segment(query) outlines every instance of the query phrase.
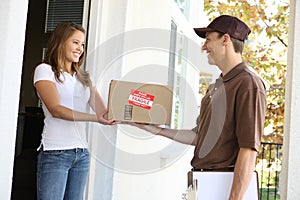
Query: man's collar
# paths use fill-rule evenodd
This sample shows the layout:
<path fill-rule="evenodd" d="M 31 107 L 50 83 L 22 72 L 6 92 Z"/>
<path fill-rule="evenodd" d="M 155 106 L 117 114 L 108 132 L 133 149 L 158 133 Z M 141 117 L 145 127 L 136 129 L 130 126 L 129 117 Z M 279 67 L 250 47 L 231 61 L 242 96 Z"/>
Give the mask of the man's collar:
<path fill-rule="evenodd" d="M 228 81 L 238 75 L 242 69 L 246 66 L 244 62 L 242 62 L 240 63 L 234 67 L 227 73 L 226 73 L 224 77 L 221 73 L 220 77 L 224 82 Z"/>

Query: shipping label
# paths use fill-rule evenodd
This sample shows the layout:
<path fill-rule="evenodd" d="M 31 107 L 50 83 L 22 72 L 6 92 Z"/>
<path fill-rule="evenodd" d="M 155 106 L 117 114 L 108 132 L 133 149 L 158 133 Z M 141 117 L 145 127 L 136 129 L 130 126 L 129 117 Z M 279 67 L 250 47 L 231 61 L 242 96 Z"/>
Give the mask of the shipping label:
<path fill-rule="evenodd" d="M 143 92 L 141 92 L 137 90 L 132 90 L 129 96 L 128 103 L 132 105 L 136 106 L 150 110 L 152 107 L 154 99 L 154 96 Z"/>

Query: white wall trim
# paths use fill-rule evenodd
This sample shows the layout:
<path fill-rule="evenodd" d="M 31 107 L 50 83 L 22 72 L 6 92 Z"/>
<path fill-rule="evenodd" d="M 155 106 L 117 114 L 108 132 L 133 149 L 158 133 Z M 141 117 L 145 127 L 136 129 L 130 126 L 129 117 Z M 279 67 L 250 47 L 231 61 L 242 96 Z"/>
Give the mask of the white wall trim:
<path fill-rule="evenodd" d="M 19 99 L 20 91 L 23 56 L 25 38 L 27 15 L 28 5 L 28 1 L 11 0 L 1 2 L 0 7 L 0 25 L 1 29 L 0 34 L 1 41 L 0 50 L 0 107 L 0 161 L 1 165 L 0 186 L 1 190 L 0 195 L 0 199 L 7 200 L 5 199 L 10 199 L 13 174 L 14 155 L 18 113 Z"/>
<path fill-rule="evenodd" d="M 280 189 L 281 199 L 299 199 L 300 193 L 299 189 L 300 185 L 300 173 L 299 169 L 300 163 L 300 158 L 298 154 L 300 150 L 300 145 L 299 147 L 300 139 L 300 127 L 299 123 L 300 119 L 300 100 L 299 102 L 300 94 L 300 67 L 300 59 L 299 55 L 300 49 L 300 40 L 299 36 L 300 28 L 300 14 L 298 10 L 300 9 L 300 1 L 291 1 L 290 4 L 289 27 L 288 48 L 288 64 L 286 80 L 285 112 L 283 155 L 283 163 L 280 180 Z"/>

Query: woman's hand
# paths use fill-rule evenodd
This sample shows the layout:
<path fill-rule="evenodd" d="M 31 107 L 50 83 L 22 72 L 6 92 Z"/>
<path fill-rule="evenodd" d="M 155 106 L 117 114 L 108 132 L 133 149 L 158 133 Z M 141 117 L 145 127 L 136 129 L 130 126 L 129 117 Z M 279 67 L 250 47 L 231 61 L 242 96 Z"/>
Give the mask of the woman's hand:
<path fill-rule="evenodd" d="M 97 119 L 98 123 L 100 123 L 104 125 L 114 125 L 118 123 L 113 119 L 109 120 L 107 118 L 107 113 L 102 113 L 104 114 L 97 114 Z"/>

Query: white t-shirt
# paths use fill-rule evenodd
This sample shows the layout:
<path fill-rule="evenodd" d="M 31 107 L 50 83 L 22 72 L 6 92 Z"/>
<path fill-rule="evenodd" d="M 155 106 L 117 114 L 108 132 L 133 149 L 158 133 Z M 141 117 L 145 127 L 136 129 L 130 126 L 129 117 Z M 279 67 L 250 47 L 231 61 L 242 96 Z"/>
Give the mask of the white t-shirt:
<path fill-rule="evenodd" d="M 42 107 L 45 115 L 44 126 L 41 143 L 43 146 L 43 150 L 58 150 L 78 148 L 88 148 L 86 137 L 86 122 L 82 122 L 70 121 L 52 117 L 51 113 L 48 110 L 43 101 L 42 103 Z M 84 87 L 81 82 L 77 79 L 76 72 L 73 76 L 65 72 L 61 73 L 60 78 L 64 82 L 62 83 L 57 81 L 50 65 L 44 63 L 37 66 L 34 73 L 34 84 L 39 81 L 46 80 L 54 82 L 56 86 L 58 93 L 61 105 L 76 111 L 84 112 L 88 112 L 88 102 L 90 95 L 90 91 L 88 87 Z"/>

